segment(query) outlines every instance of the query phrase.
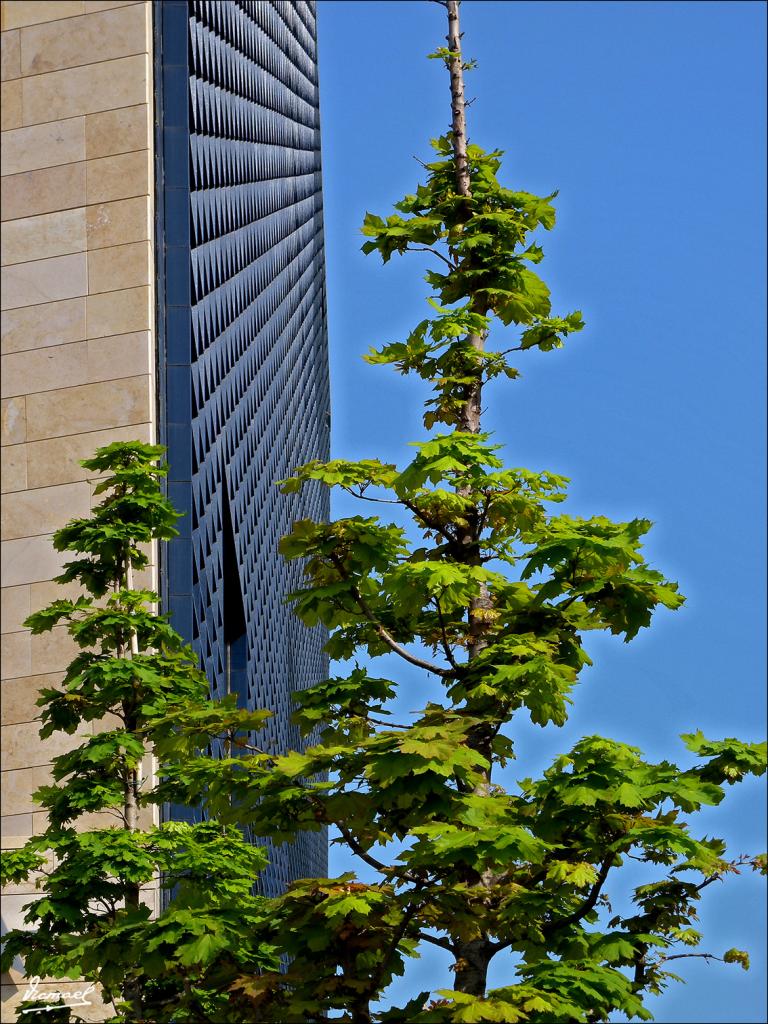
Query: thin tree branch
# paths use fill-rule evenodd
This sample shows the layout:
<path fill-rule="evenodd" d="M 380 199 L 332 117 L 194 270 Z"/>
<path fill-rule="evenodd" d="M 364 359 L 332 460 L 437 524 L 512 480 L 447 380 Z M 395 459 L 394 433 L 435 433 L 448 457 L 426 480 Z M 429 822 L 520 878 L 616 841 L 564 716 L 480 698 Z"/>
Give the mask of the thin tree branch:
<path fill-rule="evenodd" d="M 407 870 L 401 870 L 393 866 L 388 866 L 381 862 L 366 851 L 346 827 L 337 821 L 333 821 L 350 849 L 367 864 L 388 877 L 393 875 L 418 885 L 422 880 Z"/>
<path fill-rule="evenodd" d="M 402 498 L 398 503 L 403 505 L 417 517 L 426 528 L 435 532 L 442 536 L 450 546 L 455 546 L 457 542 L 456 538 L 447 531 L 447 527 L 442 526 L 433 520 L 427 517 L 423 511 L 416 505 Z"/>
<path fill-rule="evenodd" d="M 710 953 L 681 953 L 663 957 L 659 959 L 658 963 L 664 963 L 669 961 L 687 958 L 702 958 L 708 961 L 713 960 L 725 963 L 726 961 L 722 958 Z"/>
<path fill-rule="evenodd" d="M 398 505 L 404 504 L 399 500 L 374 497 L 366 494 L 361 491 L 357 492 L 350 487 L 342 485 L 342 489 L 351 495 L 359 499 L 378 503 L 382 503 Z"/>
<path fill-rule="evenodd" d="M 424 941 L 444 949 L 453 954 L 455 954 L 455 946 L 447 939 L 443 939 L 429 935 L 422 932 L 418 934 L 419 941 Z"/>
<path fill-rule="evenodd" d="M 554 932 L 562 929 L 578 922 L 596 906 L 602 887 L 607 878 L 614 859 L 613 854 L 609 854 L 602 863 L 596 880 L 587 897 L 580 907 L 572 913 L 543 925 L 542 932 L 547 936 Z"/>
<path fill-rule="evenodd" d="M 458 269 L 457 265 L 438 251 L 430 247 L 414 247 L 408 246 L 405 251 L 414 252 L 421 252 L 430 253 L 436 256 L 440 259 L 453 271 Z"/>
<path fill-rule="evenodd" d="M 456 661 L 450 646 L 448 642 L 445 623 L 443 617 L 439 596 L 435 595 L 434 602 L 436 609 L 442 637 L 442 645 L 446 658 L 454 669 L 458 672 L 461 668 Z"/>
<path fill-rule="evenodd" d="M 257 746 L 248 743 L 235 737 L 230 741 L 239 748 L 248 750 L 262 755 L 271 760 L 275 760 L 276 755 L 269 753 Z"/>
<path fill-rule="evenodd" d="M 404 499 L 387 499 L 366 495 L 362 490 L 358 492 L 347 486 L 342 485 L 342 489 L 351 495 L 359 499 L 377 503 L 396 505 L 406 508 L 421 521 L 424 527 L 441 535 L 451 545 L 455 544 L 457 540 L 448 533 L 446 528 L 427 517 L 424 512 L 411 502 Z"/>
<path fill-rule="evenodd" d="M 411 726 L 407 724 L 397 723 L 382 719 L 376 718 L 368 715 L 366 720 L 372 723 L 378 725 L 388 728 L 402 729 L 404 730 L 410 728 Z"/>
<path fill-rule="evenodd" d="M 406 648 L 402 647 L 378 621 L 357 587 L 351 583 L 350 592 L 357 603 L 360 609 L 367 618 L 377 634 L 391 650 L 409 663 L 443 677 L 455 675 L 454 669 L 445 669 L 410 653 Z M 343 580 L 348 581 L 349 577 L 345 570 L 341 561 L 335 554 L 331 553 L 329 557 Z"/>
<path fill-rule="evenodd" d="M 406 931 L 411 920 L 421 908 L 419 901 L 414 901 L 404 912 L 402 921 L 399 927 L 394 934 L 387 951 L 381 962 L 379 968 L 371 980 L 371 985 L 368 991 L 372 994 L 377 990 L 380 984 L 382 976 L 387 967 L 389 959 L 395 952 Z"/>
<path fill-rule="evenodd" d="M 443 677 L 449 677 L 455 674 L 453 669 L 446 669 L 435 665 L 412 654 L 395 641 L 387 631 L 380 625 L 371 620 L 377 633 L 392 651 L 411 664 Z M 369 615 L 369 613 L 361 603 L 361 609 L 365 614 Z"/>
<path fill-rule="evenodd" d="M 721 880 L 727 871 L 724 869 L 709 876 L 695 887 L 697 892 L 701 891 L 712 883 Z M 738 873 L 738 868 L 749 862 L 749 857 L 745 855 L 741 855 L 727 865 Z"/>
<path fill-rule="evenodd" d="M 353 852 L 371 867 L 383 874 L 390 874 L 390 869 L 367 852 L 355 838 L 347 828 L 338 822 L 334 822 L 344 840 Z"/>

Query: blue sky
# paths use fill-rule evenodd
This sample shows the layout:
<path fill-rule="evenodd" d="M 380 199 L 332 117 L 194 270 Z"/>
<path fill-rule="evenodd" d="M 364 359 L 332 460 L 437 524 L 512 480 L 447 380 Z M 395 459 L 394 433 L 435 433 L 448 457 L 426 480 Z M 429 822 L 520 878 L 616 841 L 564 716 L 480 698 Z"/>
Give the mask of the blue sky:
<path fill-rule="evenodd" d="M 700 728 L 709 735 L 759 739 L 765 731 L 764 442 L 765 6 L 759 3 L 471 2 L 463 3 L 464 53 L 480 62 L 468 81 L 470 138 L 484 146 L 506 150 L 504 179 L 510 186 L 544 194 L 559 188 L 557 228 L 540 239 L 547 255 L 540 271 L 552 288 L 555 311 L 583 310 L 587 326 L 563 351 L 520 359 L 523 380 L 490 389 L 486 422 L 505 445 L 507 463 L 562 473 L 572 478 L 568 512 L 654 519 L 648 559 L 679 582 L 689 601 L 680 613 L 658 613 L 654 626 L 629 645 L 610 639 L 590 643 L 596 665 L 583 676 L 571 722 L 562 730 L 517 726 L 518 777 L 541 768 L 583 734 L 599 732 L 640 746 L 649 757 L 685 760 L 678 734 Z M 420 439 L 422 389 L 384 368 L 368 367 L 360 358 L 370 345 L 400 339 L 425 313 L 422 257 L 396 259 L 386 267 L 361 253 L 358 229 L 366 209 L 383 215 L 417 183 L 428 140 L 446 129 L 449 117 L 447 79 L 441 65 L 423 56 L 444 42 L 444 13 L 426 0 L 382 3 L 320 0 L 319 25 L 334 455 L 405 460 L 408 441 Z M 691 960 L 683 972 L 690 983 L 673 988 L 652 1007 L 659 1022 L 764 1022 L 765 940 L 761 883 L 744 876 L 710 888 L 701 919 L 708 949 L 749 948 L 755 965 L 750 973 Z M 737 787 L 720 808 L 701 817 L 700 832 L 726 837 L 734 854 L 765 848 L 763 786 Z M 393 997 L 450 982 L 440 951 L 431 947 Z M 411 695 L 420 682 L 416 672 L 399 675 Z M 348 861 L 334 853 L 330 871 L 346 870 Z M 339 500 L 336 515 L 353 513 Z"/>

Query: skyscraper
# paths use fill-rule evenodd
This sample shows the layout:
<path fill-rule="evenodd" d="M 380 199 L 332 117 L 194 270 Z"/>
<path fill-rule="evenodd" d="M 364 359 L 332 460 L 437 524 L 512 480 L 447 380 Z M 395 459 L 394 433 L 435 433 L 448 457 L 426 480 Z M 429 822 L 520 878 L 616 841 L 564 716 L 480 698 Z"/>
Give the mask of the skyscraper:
<path fill-rule="evenodd" d="M 182 537 L 168 546 L 167 571 L 161 575 L 167 603 L 177 627 L 199 652 L 216 696 L 234 689 L 244 706 L 269 707 L 276 712 L 262 736 L 271 749 L 300 746 L 299 733 L 290 726 L 291 690 L 323 676 L 322 635 L 305 630 L 283 600 L 299 584 L 299 568 L 279 558 L 276 545 L 295 519 L 327 515 L 326 498 L 318 487 L 297 498 L 280 495 L 274 484 L 302 462 L 327 456 L 329 424 L 316 44 L 314 6 L 303 2 L 163 2 L 155 24 L 157 82 L 159 214 L 158 278 L 161 283 L 165 364 L 161 369 L 160 433 L 168 445 L 170 495 L 186 514 Z M 320 833 L 274 856 L 263 883 L 271 889 L 299 873 L 324 874 L 327 842 Z"/>
<path fill-rule="evenodd" d="M 170 497 L 185 514 L 181 537 L 158 552 L 145 582 L 157 588 L 176 628 L 193 644 L 210 679 L 213 698 L 234 691 L 242 703 L 276 711 L 263 740 L 278 750 L 301 742 L 288 720 L 292 691 L 323 676 L 322 635 L 302 628 L 283 601 L 298 582 L 297 569 L 280 561 L 276 543 L 294 519 L 326 514 L 320 490 L 284 497 L 273 484 L 302 462 L 328 456 L 329 417 L 318 97 L 314 3 L 302 0 L 117 2 L 7 0 L 2 4 L 3 432 L 3 831 L 12 846 L 45 826 L 30 794 L 48 778 L 47 760 L 60 750 L 36 741 L 35 701 L 40 688 L 55 684 L 72 655 L 68 636 L 31 637 L 22 619 L 60 593 L 52 579 L 64 558 L 52 549 L 50 534 L 72 516 L 88 514 L 92 491 L 77 461 L 109 441 L 134 437 L 168 445 Z M 262 886 L 274 892 L 296 875 L 325 872 L 325 837 L 320 833 L 288 852 L 276 851 Z M 17 892 L 5 900 L 9 916 L 29 897 Z"/>

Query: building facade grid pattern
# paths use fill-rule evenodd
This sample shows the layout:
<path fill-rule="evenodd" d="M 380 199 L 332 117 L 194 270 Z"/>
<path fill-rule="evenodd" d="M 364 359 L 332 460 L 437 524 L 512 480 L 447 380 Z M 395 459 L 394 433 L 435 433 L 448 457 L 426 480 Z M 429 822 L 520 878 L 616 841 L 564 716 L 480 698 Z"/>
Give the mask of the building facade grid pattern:
<path fill-rule="evenodd" d="M 303 745 L 290 719 L 293 692 L 327 675 L 323 631 L 304 628 L 284 600 L 301 583 L 301 566 L 281 560 L 276 546 L 295 520 L 328 516 L 327 496 L 315 485 L 296 495 L 282 495 L 274 484 L 304 462 L 328 456 L 330 423 L 327 360 L 319 119 L 314 4 L 302 2 L 166 2 L 157 11 L 158 67 L 161 82 L 159 223 L 163 225 L 158 257 L 165 292 L 164 365 L 161 369 L 161 424 L 168 449 L 170 498 L 186 514 L 180 523 L 182 535 L 165 550 L 164 599 L 177 629 L 193 644 L 208 675 L 214 699 L 234 690 L 244 706 L 271 709 L 274 713 L 258 743 L 277 752 Z M 277 893 L 293 878 L 327 873 L 327 838 L 323 830 L 275 852 L 259 886 L 267 893 Z"/>

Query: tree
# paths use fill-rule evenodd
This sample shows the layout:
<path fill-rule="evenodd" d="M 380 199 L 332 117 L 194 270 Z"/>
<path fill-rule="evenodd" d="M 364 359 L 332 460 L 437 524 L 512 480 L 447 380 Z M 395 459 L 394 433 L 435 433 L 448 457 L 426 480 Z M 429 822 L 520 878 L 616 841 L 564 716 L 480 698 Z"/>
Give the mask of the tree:
<path fill-rule="evenodd" d="M 46 934 L 11 938 L 35 969 L 96 978 L 127 996 L 126 1019 L 275 1022 L 320 1021 L 329 1013 L 349 1022 L 597 1022 L 615 1011 L 648 1019 L 642 1000 L 675 979 L 667 967 L 674 959 L 697 955 L 696 907 L 709 885 L 746 865 L 765 870 L 765 857 L 729 859 L 721 840 L 696 837 L 690 815 L 722 799 L 726 785 L 765 771 L 765 746 L 686 735 L 694 767 L 648 763 L 635 747 L 589 735 L 513 794 L 499 785 L 499 770 L 514 754 L 509 724 L 525 714 L 541 727 L 564 724 L 580 671 L 589 661 L 581 639 L 587 631 L 608 631 L 629 641 L 651 622 L 655 608 L 681 605 L 678 587 L 645 563 L 640 545 L 651 523 L 576 518 L 557 512 L 567 481 L 551 473 L 506 467 L 482 423 L 483 388 L 493 379 L 516 379 L 511 353 L 555 349 L 583 326 L 581 314 L 553 315 L 547 287 L 533 269 L 544 255 L 533 233 L 554 227 L 553 199 L 507 188 L 499 181 L 500 156 L 468 142 L 457 2 L 448 0 L 449 44 L 431 56 L 446 63 L 451 80 L 452 130 L 436 141 L 424 182 L 387 217 L 365 216 L 365 251 L 383 257 L 425 250 L 438 261 L 428 275 L 432 312 L 404 340 L 371 351 L 368 359 L 420 377 L 433 389 L 423 417 L 429 434 L 403 469 L 379 460 L 312 462 L 282 484 L 288 492 L 315 480 L 410 517 L 410 528 L 365 513 L 331 522 L 299 521 L 281 545 L 285 557 L 305 560 L 306 583 L 292 598 L 303 622 L 329 628 L 328 652 L 351 669 L 299 693 L 295 717 L 311 744 L 281 756 L 245 739 L 265 715 L 207 704 L 207 686 L 185 652 L 136 711 L 137 665 L 178 651 L 156 623 L 138 622 L 125 575 L 93 575 L 92 560 L 77 573 L 91 589 L 113 580 L 116 626 L 101 657 L 122 682 L 110 706 L 130 721 L 117 752 L 94 773 L 84 753 L 56 765 L 56 773 L 77 772 L 74 787 L 45 793 L 53 827 L 14 862 L 17 875 L 58 843 L 70 872 L 57 866 L 29 920 L 42 923 Z M 105 860 L 100 850 L 69 861 L 67 844 L 82 845 L 56 808 L 120 808 L 126 825 L 135 769 L 149 744 L 160 759 L 159 780 L 147 800 L 200 806 L 237 855 L 193 870 L 189 826 L 114 830 L 133 856 L 151 840 L 143 871 Z M 267 905 L 249 895 L 258 855 L 239 842 L 241 828 L 282 843 L 327 825 L 379 879 L 371 884 L 354 876 L 300 879 Z M 451 954 L 455 979 L 450 990 L 415 993 L 407 1005 L 382 1012 L 375 1004 L 424 941 Z M 392 721 L 388 705 L 401 684 L 358 665 L 359 655 L 397 657 L 442 684 L 442 694 L 401 725 Z M 177 872 L 180 897 L 154 922 L 136 901 L 137 888 L 159 868 Z M 607 894 L 628 860 L 641 860 L 653 880 L 635 888 L 633 911 L 613 914 Z M 100 885 L 120 885 L 99 919 L 72 880 L 92 867 Z M 104 611 L 68 606 L 63 617 L 88 650 L 103 633 L 77 624 Z M 85 699 L 100 676 L 89 662 L 64 684 Z M 498 954 L 511 954 L 505 985 L 488 990 L 487 967 Z M 509 348 L 492 350 L 489 333 L 497 323 L 517 330 Z M 168 988 L 149 1005 L 143 986 L 168 968 Z M 47 711 L 71 726 L 67 701 L 51 692 Z M 60 539 L 88 552 L 89 527 Z M 184 835 L 166 858 L 159 842 L 178 827 Z M 212 746 L 216 736 L 242 749 L 236 758 Z M 144 523 L 145 510 L 98 523 Z M 169 535 L 165 533 L 123 531 L 119 542 Z M 729 949 L 720 958 L 747 966 L 746 953 Z M 100 533 L 99 559 L 107 557 L 109 533 Z M 108 795 L 98 796 L 103 776 L 114 780 Z"/>
<path fill-rule="evenodd" d="M 154 609 L 158 595 L 134 586 L 134 572 L 147 567 L 149 542 L 173 538 L 178 515 L 160 491 L 162 447 L 123 441 L 100 449 L 81 465 L 101 478 L 94 491 L 106 495 L 89 518 L 74 520 L 54 535 L 55 549 L 82 555 L 67 564 L 58 582 L 81 584 L 83 597 L 57 600 L 26 620 L 33 633 L 45 633 L 63 622 L 81 650 L 68 668 L 61 688 L 41 691 L 41 739 L 59 731 L 73 735 L 91 722 L 100 728 L 72 750 L 53 759 L 53 785 L 42 787 L 35 796 L 49 817 L 46 832 L 3 856 L 3 882 L 21 880 L 41 871 L 44 893 L 25 908 L 29 930 L 15 929 L 6 936 L 3 970 L 18 956 L 23 957 L 27 975 L 96 981 L 119 1021 L 241 1021 L 243 1016 L 235 998 L 226 995 L 227 982 L 243 971 L 277 966 L 273 950 L 248 943 L 249 925 L 257 932 L 267 901 L 252 894 L 253 880 L 266 863 L 264 851 L 252 845 L 235 825 L 223 825 L 208 813 L 204 793 L 191 800 L 183 790 L 184 771 L 175 772 L 178 801 L 195 810 L 201 821 L 153 823 L 152 806 L 160 801 L 152 758 L 185 750 L 191 771 L 196 751 L 215 742 L 244 747 L 248 731 L 261 726 L 267 713 L 238 710 L 231 699 L 210 703 L 208 682 L 193 652 Z M 160 882 L 175 896 L 164 912 L 152 917 L 148 892 Z M 98 812 L 115 824 L 75 831 L 79 817 Z M 58 1019 L 69 1020 L 70 1008 L 63 1008 Z M 39 1009 L 26 1017 L 38 1021 Z"/>
<path fill-rule="evenodd" d="M 547 286 L 534 270 L 544 253 L 532 234 L 555 225 L 554 199 L 508 188 L 499 181 L 501 155 L 468 142 L 457 1 L 449 0 L 448 45 L 431 56 L 445 62 L 450 76 L 452 123 L 425 169 L 427 179 L 387 217 L 366 215 L 364 251 L 383 258 L 426 249 L 436 260 L 427 277 L 433 311 L 403 340 L 372 351 L 367 359 L 419 377 L 432 388 L 423 421 L 431 434 L 403 469 L 375 459 L 308 464 L 283 486 L 290 491 L 314 480 L 410 515 L 410 529 L 365 513 L 328 523 L 299 521 L 281 546 L 286 557 L 306 559 L 306 585 L 293 597 L 304 623 L 330 629 L 329 653 L 341 662 L 392 654 L 443 683 L 444 695 L 402 726 L 388 721 L 387 704 L 399 685 L 357 666 L 298 695 L 297 721 L 307 733 L 320 726 L 323 739 L 303 752 L 252 762 L 248 779 L 231 779 L 237 818 L 278 842 L 326 824 L 380 879 L 369 885 L 352 876 L 299 881 L 275 902 L 275 921 L 291 963 L 285 974 L 242 977 L 238 990 L 250 996 L 257 1019 L 294 1021 L 338 1010 L 350 1021 L 602 1021 L 615 1011 L 647 1019 L 643 998 L 674 980 L 668 965 L 680 957 L 712 955 L 697 950 L 696 907 L 708 886 L 747 864 L 764 871 L 764 857 L 730 859 L 721 840 L 696 837 L 691 814 L 722 799 L 726 786 L 765 769 L 765 746 L 691 733 L 682 738 L 697 762 L 689 768 L 647 762 L 635 747 L 588 735 L 514 795 L 501 789 L 497 769 L 513 756 L 508 724 L 525 713 L 540 726 L 563 725 L 580 671 L 589 661 L 581 640 L 586 631 L 606 631 L 631 641 L 660 605 L 676 610 L 684 601 L 676 585 L 644 561 L 641 544 L 650 522 L 573 518 L 552 509 L 565 498 L 565 479 L 549 473 L 507 468 L 482 424 L 483 389 L 490 380 L 517 377 L 511 354 L 555 350 L 583 326 L 581 314 L 554 315 Z M 436 944 L 453 955 L 454 985 L 434 1000 L 420 992 L 407 1006 L 377 1014 L 375 1002 L 421 941 Z M 629 860 L 640 860 L 656 877 L 635 889 L 633 911 L 614 914 L 607 899 L 616 876 Z M 488 991 L 488 963 L 502 952 L 512 952 L 507 984 Z M 489 348 L 489 332 L 498 324 L 516 329 L 512 343 L 501 351 Z M 746 953 L 729 949 L 721 959 L 747 965 Z"/>

